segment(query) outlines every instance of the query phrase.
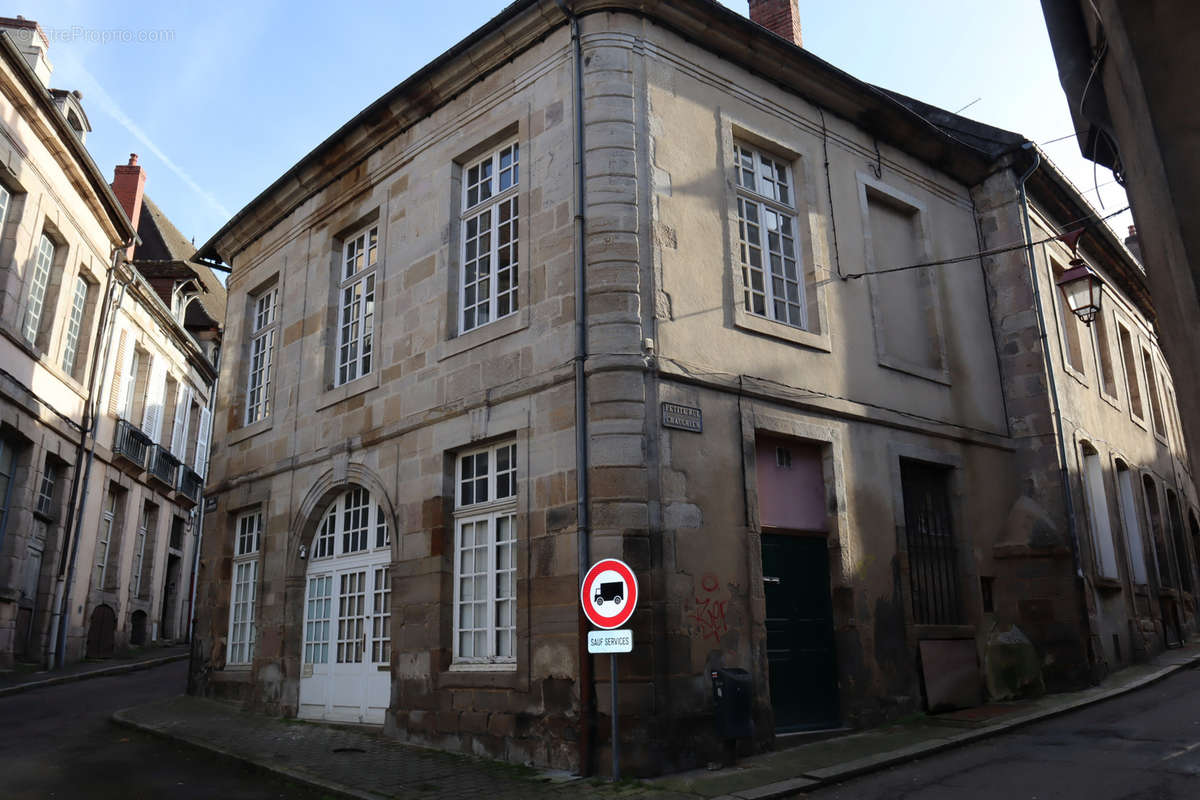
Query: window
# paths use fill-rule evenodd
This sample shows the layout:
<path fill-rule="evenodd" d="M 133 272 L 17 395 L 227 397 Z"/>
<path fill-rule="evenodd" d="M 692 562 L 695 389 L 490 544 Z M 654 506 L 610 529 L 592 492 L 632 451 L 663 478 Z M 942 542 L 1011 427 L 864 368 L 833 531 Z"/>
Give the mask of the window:
<path fill-rule="evenodd" d="M 136 598 L 148 596 L 152 580 L 155 534 L 157 526 L 157 506 L 148 502 L 144 506 L 136 535 L 132 573 L 131 596 Z M 150 553 L 147 560 L 147 549 Z"/>
<path fill-rule="evenodd" d="M 963 614 L 959 584 L 958 556 L 953 529 L 949 487 L 950 469 L 903 458 L 901 462 L 901 478 L 913 619 L 915 624 L 962 624 Z"/>
<path fill-rule="evenodd" d="M 1160 585 L 1174 588 L 1176 584 L 1171 564 L 1157 487 L 1153 479 L 1148 475 L 1143 475 L 1143 489 L 1149 526 L 1154 546 L 1155 563 Z"/>
<path fill-rule="evenodd" d="M 39 486 L 39 490 L 36 505 L 36 512 L 48 518 L 54 518 L 54 491 L 58 473 L 58 465 L 47 455 L 42 476 Z"/>
<path fill-rule="evenodd" d="M 1083 353 L 1079 328 L 1082 323 L 1071 310 L 1063 287 L 1057 285 L 1057 281 L 1061 278 L 1065 270 L 1059 264 L 1052 262 L 1052 274 L 1055 285 L 1055 293 L 1062 337 L 1062 348 L 1067 365 L 1076 372 L 1082 373 L 1084 369 Z"/>
<path fill-rule="evenodd" d="M 372 366 L 374 313 L 378 243 L 378 226 L 372 226 L 345 241 L 339 294 L 338 349 L 335 386 L 346 383 L 369 373 Z"/>
<path fill-rule="evenodd" d="M 1130 403 L 1131 415 L 1140 420 L 1144 419 L 1144 411 L 1140 386 L 1131 335 L 1127 329 L 1118 323 L 1118 335 L 1123 366 Z"/>
<path fill-rule="evenodd" d="M 270 381 L 276 326 L 278 287 L 272 287 L 253 299 L 253 312 L 251 329 L 250 352 L 246 394 L 245 421 L 247 425 L 269 416 L 271 411 Z"/>
<path fill-rule="evenodd" d="M 1092 534 L 1092 542 L 1095 549 L 1095 561 L 1100 576 L 1114 579 L 1119 578 L 1111 527 L 1107 497 L 1100 458 L 1096 451 L 1085 445 L 1083 456 L 1083 478 Z"/>
<path fill-rule="evenodd" d="M 1100 377 L 1100 388 L 1102 393 L 1112 398 L 1117 398 L 1117 388 L 1111 355 L 1111 346 L 1104 314 L 1102 310 L 1096 317 L 1093 324 L 1095 339 L 1094 343 L 1097 351 L 1097 364 Z"/>
<path fill-rule="evenodd" d="M 235 527 L 236 536 L 231 595 L 229 637 L 227 665 L 249 665 L 253 659 L 256 634 L 255 621 L 256 590 L 258 554 L 261 543 L 263 520 L 261 508 L 238 516 Z"/>
<path fill-rule="evenodd" d="M 372 502 L 369 491 L 362 487 L 353 487 L 331 504 L 319 526 L 313 542 L 311 558 L 315 560 L 363 552 L 373 549 L 390 547 L 391 541 L 385 513 L 381 505 Z"/>
<path fill-rule="evenodd" d="M 54 260 L 56 247 L 50 238 L 43 232 L 34 259 L 34 267 L 32 273 L 29 303 L 26 310 L 22 334 L 30 345 L 35 345 L 38 336 L 46 291 L 50 278 L 50 270 Z"/>
<path fill-rule="evenodd" d="M 110 487 L 105 503 L 98 532 L 95 553 L 94 579 L 93 589 L 106 589 L 116 578 L 117 569 L 110 569 L 110 551 L 114 550 L 119 553 L 121 516 L 121 502 L 124 493 Z"/>
<path fill-rule="evenodd" d="M 1119 504 L 1129 552 L 1133 583 L 1145 585 L 1149 582 L 1145 558 L 1142 532 L 1133 489 L 1133 479 L 1128 466 L 1117 460 L 1116 465 Z"/>
<path fill-rule="evenodd" d="M 5 187 L 0 184 L 0 228 L 7 220 L 7 213 L 11 203 L 11 192 Z"/>
<path fill-rule="evenodd" d="M 518 308 L 518 236 L 519 202 L 517 191 L 519 184 L 519 145 L 514 141 L 466 168 L 463 184 L 462 241 L 462 269 L 459 300 L 459 332 L 464 333 L 516 312 Z"/>
<path fill-rule="evenodd" d="M 68 318 L 61 364 L 63 371 L 70 375 L 75 374 L 75 366 L 81 330 L 88 298 L 89 284 L 82 275 L 76 278 L 70 313 Z"/>
<path fill-rule="evenodd" d="M 515 663 L 516 607 L 516 443 L 506 443 L 460 455 L 457 460 L 456 487 L 454 598 L 454 657 L 458 663 Z"/>
<path fill-rule="evenodd" d="M 738 230 L 744 306 L 747 312 L 803 329 L 808 327 L 803 269 L 799 262 L 797 241 L 798 229 L 791 169 L 781 160 L 739 143 L 734 145 L 735 169 L 738 189 L 737 200 Z"/>
<path fill-rule="evenodd" d="M 14 447 L 10 441 L 0 437 L 0 536 L 6 531 L 9 512 L 13 480 L 16 463 Z"/>
<path fill-rule="evenodd" d="M 1166 433 L 1164 420 L 1153 361 L 1149 351 L 1143 348 L 1142 354 L 1147 390 L 1150 400 L 1153 427 L 1155 434 L 1165 437 Z"/>

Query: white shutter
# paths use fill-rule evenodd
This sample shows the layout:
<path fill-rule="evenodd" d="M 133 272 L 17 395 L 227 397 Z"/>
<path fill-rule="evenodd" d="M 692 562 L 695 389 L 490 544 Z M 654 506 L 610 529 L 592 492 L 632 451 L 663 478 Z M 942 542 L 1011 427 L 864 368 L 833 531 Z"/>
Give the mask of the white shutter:
<path fill-rule="evenodd" d="M 206 477 L 207 463 L 212 417 L 211 411 L 205 406 L 201 411 L 198 426 L 198 435 L 193 469 L 202 479 Z"/>
<path fill-rule="evenodd" d="M 159 442 L 162 428 L 166 373 L 166 359 L 161 357 L 154 357 L 149 375 L 146 391 L 146 400 L 141 429 L 155 442 Z"/>
<path fill-rule="evenodd" d="M 191 388 L 181 384 L 177 392 L 177 399 L 172 433 L 169 448 L 171 453 L 179 457 L 183 452 L 182 447 L 186 445 L 188 426 L 188 412 L 190 408 Z"/>
<path fill-rule="evenodd" d="M 137 371 L 134 367 L 136 348 L 133 335 L 129 334 L 124 355 L 124 360 L 121 366 L 121 389 L 118 407 L 120 416 L 128 417 L 133 407 L 133 394 L 136 383 Z"/>
<path fill-rule="evenodd" d="M 120 368 L 125 362 L 125 355 L 127 351 L 127 332 L 122 328 L 119 337 L 119 342 L 114 360 L 108 396 L 108 408 L 109 414 L 115 417 L 119 414 L 122 407 L 121 400 L 122 378 Z"/>

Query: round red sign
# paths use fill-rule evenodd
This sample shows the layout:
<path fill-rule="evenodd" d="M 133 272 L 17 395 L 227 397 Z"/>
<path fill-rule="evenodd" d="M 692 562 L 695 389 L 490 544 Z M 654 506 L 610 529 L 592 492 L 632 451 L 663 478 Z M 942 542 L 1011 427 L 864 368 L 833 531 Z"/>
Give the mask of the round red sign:
<path fill-rule="evenodd" d="M 581 585 L 581 604 L 586 617 L 597 627 L 605 629 L 618 628 L 629 620 L 636 607 L 638 596 L 638 584 L 633 572 L 625 562 L 615 559 L 604 559 L 593 565 L 588 571 Z"/>

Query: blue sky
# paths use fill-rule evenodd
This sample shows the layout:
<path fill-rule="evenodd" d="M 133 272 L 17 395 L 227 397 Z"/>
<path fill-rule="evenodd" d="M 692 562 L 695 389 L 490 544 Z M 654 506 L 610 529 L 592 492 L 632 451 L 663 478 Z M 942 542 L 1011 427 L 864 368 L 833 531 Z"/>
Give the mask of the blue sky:
<path fill-rule="evenodd" d="M 50 35 L 55 88 L 80 89 L 93 129 L 87 144 L 105 175 L 136 151 L 148 174 L 147 191 L 185 234 L 201 244 L 229 217 L 353 115 L 501 10 L 506 0 L 448 0 L 432 5 L 374 0 L 338 4 L 268 0 L 242 4 L 84 0 L 19 0 L 9 14 L 38 20 Z M 902 3 L 891 0 L 799 0 L 804 42 L 810 51 L 855 76 L 954 111 L 969 105 L 963 115 L 1021 133 L 1039 143 L 1072 133 L 1038 0 L 914 0 Z M 1124 194 L 1104 168 L 1094 173 L 1071 138 L 1043 147 L 1060 167 L 1096 202 L 1095 180 L 1104 204 L 1109 212 L 1125 205 Z M 745 0 L 722 0 L 730 8 L 746 14 Z M 1113 220 L 1119 231 L 1128 223 L 1128 214 Z"/>

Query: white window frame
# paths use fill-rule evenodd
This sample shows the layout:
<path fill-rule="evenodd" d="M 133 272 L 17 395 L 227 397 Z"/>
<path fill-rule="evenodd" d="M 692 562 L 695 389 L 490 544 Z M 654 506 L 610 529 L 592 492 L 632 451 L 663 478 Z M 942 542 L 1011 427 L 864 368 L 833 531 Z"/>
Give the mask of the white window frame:
<path fill-rule="evenodd" d="M 34 263 L 32 273 L 29 300 L 22 329 L 24 337 L 31 346 L 36 344 L 42 316 L 46 291 L 49 281 L 50 270 L 53 264 L 56 248 L 55 243 L 43 232 L 39 241 L 39 245 L 34 257 Z"/>
<path fill-rule="evenodd" d="M 339 495 L 328 507 L 312 540 L 312 549 L 308 556 L 311 561 L 329 560 L 343 556 L 350 556 L 391 548 L 391 536 L 386 514 L 378 500 L 371 497 L 368 488 L 356 485 Z M 358 504 L 348 508 L 347 503 L 351 496 L 359 498 Z M 347 519 L 354 519 L 356 524 L 352 531 L 346 530 Z M 364 546 L 347 549 L 347 544 L 357 544 L 359 535 Z"/>
<path fill-rule="evenodd" d="M 150 518 L 153 508 L 150 503 L 144 503 L 136 534 L 133 566 L 131 580 L 131 597 L 136 598 L 141 595 L 142 577 L 145 554 L 145 545 L 150 532 Z"/>
<path fill-rule="evenodd" d="M 517 448 L 514 439 L 458 454 L 455 460 L 455 480 L 453 624 L 453 665 L 463 668 L 516 668 L 517 569 Z M 464 547 L 464 530 L 468 525 L 476 535 L 480 525 L 484 526 L 486 539 L 481 545 L 475 538 L 470 547 Z M 465 603 L 471 603 L 471 627 L 463 629 Z M 464 653 L 462 635 L 472 632 L 471 652 Z M 472 598 L 464 598 L 464 581 L 472 577 Z M 501 452 L 506 456 L 508 468 L 502 473 L 497 467 Z M 503 522 L 507 524 L 508 538 L 498 542 L 498 534 Z M 484 639 L 482 652 L 475 651 L 475 637 L 481 633 Z M 486 592 L 483 604 L 476 599 L 476 584 Z M 485 620 L 475 620 L 475 613 L 482 605 Z M 486 466 L 486 475 L 479 476 L 480 457 Z M 464 576 L 463 569 L 469 559 L 472 571 Z M 480 555 L 485 559 L 485 569 L 477 569 Z M 479 488 L 486 492 L 484 499 L 479 500 Z M 503 558 L 504 552 L 499 548 L 507 548 L 507 558 Z M 507 616 L 507 622 L 501 621 L 500 616 Z"/>
<path fill-rule="evenodd" d="M 73 374 L 77 355 L 77 348 L 82 328 L 82 324 L 86 308 L 89 285 L 83 275 L 77 275 L 72 300 L 72 304 L 65 333 L 63 351 L 61 363 L 62 370 L 69 375 Z"/>
<path fill-rule="evenodd" d="M 339 265 L 337 344 L 333 386 L 339 386 L 370 374 L 374 366 L 374 346 L 375 308 L 378 285 L 379 223 L 373 223 L 345 238 Z"/>
<path fill-rule="evenodd" d="M 39 485 L 36 507 L 36 512 L 48 518 L 54 518 L 53 496 L 58 474 L 58 464 L 48 457 L 45 461 Z"/>
<path fill-rule="evenodd" d="M 238 515 L 235 522 L 235 553 L 231 575 L 229 630 L 226 664 L 232 666 L 249 666 L 253 661 L 257 631 L 256 626 L 257 573 L 259 553 L 263 529 L 263 513 L 261 507 Z"/>
<path fill-rule="evenodd" d="M 251 335 L 249 347 L 244 424 L 249 425 L 271 415 L 271 373 L 278 315 L 278 286 L 273 286 L 254 297 L 254 308 L 251 320 Z"/>
<path fill-rule="evenodd" d="M 803 244 L 798 213 L 794 172 L 787 160 L 741 141 L 736 141 L 733 146 L 734 168 L 736 179 L 736 205 L 738 257 L 743 293 L 740 301 L 746 313 L 806 331 L 810 330 L 807 302 L 806 274 L 802 256 Z M 779 235 L 769 230 L 767 221 L 775 218 Z M 779 273 L 774 272 L 773 257 L 779 257 Z M 778 236 L 778 247 L 771 248 L 771 236 Z M 786 225 L 791 227 L 790 236 L 781 235 Z M 792 263 L 792 275 L 787 274 L 787 261 Z M 761 297 L 762 310 L 756 310 L 756 302 Z M 759 254 L 757 267 L 753 262 L 755 251 Z M 754 281 L 757 275 L 762 284 L 756 288 Z M 795 286 L 794 298 L 788 291 Z M 786 243 L 790 238 L 790 257 Z M 776 297 L 781 287 L 783 296 Z"/>
<path fill-rule="evenodd" d="M 487 156 L 473 161 L 463 168 L 460 224 L 461 242 L 458 281 L 458 330 L 460 335 L 516 313 L 519 309 L 520 145 L 514 138 L 492 151 Z M 502 256 L 507 263 L 501 265 Z"/>
<path fill-rule="evenodd" d="M 11 206 L 12 193 L 8 188 L 0 183 L 0 228 L 7 222 L 7 215 L 8 211 Z"/>

